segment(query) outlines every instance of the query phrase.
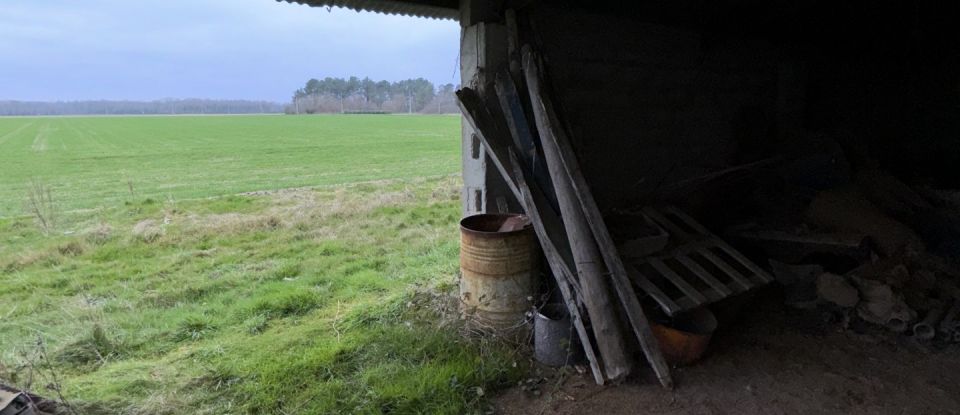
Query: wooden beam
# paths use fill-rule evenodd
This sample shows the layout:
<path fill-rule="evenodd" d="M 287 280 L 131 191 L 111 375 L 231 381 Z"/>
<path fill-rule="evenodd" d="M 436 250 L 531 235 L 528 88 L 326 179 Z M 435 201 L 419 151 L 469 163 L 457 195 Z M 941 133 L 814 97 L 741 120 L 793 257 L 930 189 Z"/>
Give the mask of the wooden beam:
<path fill-rule="evenodd" d="M 508 72 L 502 71 L 496 75 L 495 88 L 501 109 L 504 115 L 507 126 L 516 148 L 520 150 L 521 159 L 528 166 L 532 166 L 536 153 L 536 146 L 521 102 L 514 83 Z"/>
<path fill-rule="evenodd" d="M 539 141 L 537 136 L 533 131 L 533 127 L 528 120 L 521 97 L 518 92 L 517 83 L 505 69 L 496 75 L 495 87 L 500 108 L 506 119 L 506 126 L 513 140 L 515 148 L 519 149 L 520 160 L 532 174 L 532 178 L 540 189 L 555 189 L 548 171 L 544 166 L 542 153 L 539 149 Z M 550 207 L 555 211 L 559 210 L 555 192 L 544 192 Z M 519 60 L 516 66 L 520 67 Z"/>
<path fill-rule="evenodd" d="M 625 268 L 576 159 L 575 154 L 563 130 L 557 120 L 551 103 L 544 93 L 540 85 L 540 75 L 534 54 L 529 49 L 524 51 L 523 67 L 537 125 L 545 155 L 550 152 L 565 172 L 558 176 L 566 176 L 579 202 L 580 213 L 585 219 L 594 236 L 571 234 L 571 237 L 583 236 L 592 244 L 595 237 L 604 261 L 610 271 L 611 279 L 636 335 L 647 358 L 662 385 L 672 389 L 673 383 L 669 368 L 660 350 L 659 344 L 653 334 L 646 316 L 630 281 Z M 558 178 L 552 174 L 554 184 L 559 188 Z M 547 155 L 548 166 L 552 158 Z"/>
<path fill-rule="evenodd" d="M 565 235 L 556 215 L 549 207 L 540 189 L 528 181 L 529 174 L 525 172 L 515 156 L 511 156 L 509 149 L 509 141 L 495 125 L 482 97 L 469 88 L 464 88 L 457 92 L 458 101 L 465 120 L 472 126 L 482 141 L 486 151 L 512 191 L 522 203 L 527 214 L 532 220 L 534 228 L 560 290 L 591 367 L 595 381 L 599 384 L 604 384 L 605 378 L 601 368 L 601 359 L 596 353 L 579 308 L 579 302 L 589 299 L 577 299 L 574 289 L 578 284 L 572 270 L 572 261 Z"/>
<path fill-rule="evenodd" d="M 615 380 L 625 378 L 631 371 L 633 363 L 628 354 L 626 344 L 617 315 L 617 306 L 610 292 L 609 283 L 604 276 L 603 260 L 582 210 L 572 183 L 557 153 L 544 144 L 544 154 L 559 204 L 562 222 L 566 230 L 583 296 L 590 299 L 586 304 L 591 320 L 594 335 L 604 360 L 604 368 L 608 379 Z M 511 112 L 508 117 L 515 115 Z"/>
<path fill-rule="evenodd" d="M 537 233 L 544 236 L 547 241 L 545 250 L 552 271 L 568 310 L 589 363 L 596 383 L 602 386 L 605 382 L 605 377 L 601 368 L 602 362 L 597 356 L 580 312 L 579 306 L 585 303 L 580 295 L 582 289 L 578 284 L 571 268 L 567 266 L 559 251 L 549 238 L 543 220 L 531 191 L 526 182 L 519 163 L 517 162 L 515 154 L 511 151 L 510 159 L 521 196 L 517 198 L 523 203 L 527 212 L 532 212 L 533 221 L 539 224 L 540 229 Z"/>

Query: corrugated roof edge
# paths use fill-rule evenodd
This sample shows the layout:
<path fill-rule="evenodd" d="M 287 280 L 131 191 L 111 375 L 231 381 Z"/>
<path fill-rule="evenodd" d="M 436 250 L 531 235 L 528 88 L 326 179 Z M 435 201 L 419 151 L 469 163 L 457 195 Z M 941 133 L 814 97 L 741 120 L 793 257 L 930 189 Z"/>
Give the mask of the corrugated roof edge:
<path fill-rule="evenodd" d="M 350 9 L 357 11 L 369 11 L 378 13 L 428 18 L 444 20 L 459 20 L 459 10 L 455 8 L 450 8 L 409 2 L 385 0 L 276 0 L 279 2 L 296 3 L 316 7 L 338 7 Z"/>

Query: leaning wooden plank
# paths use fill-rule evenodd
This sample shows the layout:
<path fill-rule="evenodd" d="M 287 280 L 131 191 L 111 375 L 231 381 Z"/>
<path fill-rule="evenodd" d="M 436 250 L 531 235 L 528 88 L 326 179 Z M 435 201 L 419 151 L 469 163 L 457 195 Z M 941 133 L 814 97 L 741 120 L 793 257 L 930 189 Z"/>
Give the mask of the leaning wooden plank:
<path fill-rule="evenodd" d="M 513 164 L 521 169 L 519 174 L 512 170 L 510 154 L 512 145 L 507 133 L 498 128 L 486 103 L 475 91 L 469 88 L 464 88 L 458 91 L 459 103 L 466 119 L 478 132 L 481 128 L 486 132 L 478 135 L 484 145 L 485 151 L 489 153 L 494 153 L 497 157 L 490 156 L 497 169 L 507 168 L 500 171 L 517 200 L 523 202 L 520 198 L 522 194 L 521 190 L 518 186 L 518 180 L 523 180 L 529 192 L 536 210 L 527 214 L 532 219 L 539 218 L 544 227 L 544 236 L 551 249 L 555 249 L 563 263 L 573 276 L 574 263 L 567 236 L 561 220 L 551 208 L 546 195 L 536 182 L 529 180 L 533 176 L 521 161 Z M 569 281 L 580 292 L 579 282 L 574 278 Z M 471 114 L 465 111 L 476 107 L 475 113 Z"/>
<path fill-rule="evenodd" d="M 568 278 L 557 278 L 556 282 L 569 312 L 572 323 L 580 341 L 595 381 L 599 385 L 604 385 L 605 379 L 601 367 L 601 362 L 596 353 L 579 308 L 579 301 L 573 299 L 577 295 L 573 292 L 569 283 Z M 565 270 L 557 270 L 556 272 L 565 272 Z"/>
<path fill-rule="evenodd" d="M 494 164 L 531 218 L 534 228 L 562 294 L 592 370 L 595 381 L 601 385 L 606 381 L 601 368 L 600 358 L 596 354 L 579 309 L 577 291 L 571 291 L 571 286 L 576 283 L 572 270 L 569 248 L 563 249 L 565 241 L 559 246 L 557 242 L 566 238 L 562 231 L 562 226 L 553 225 L 557 220 L 554 213 L 550 211 L 540 190 L 534 186 L 529 185 L 521 166 L 510 158 L 508 145 L 490 120 L 491 116 L 486 108 L 483 100 L 471 89 L 465 88 L 457 92 L 459 104 L 465 120 L 472 126 Z"/>
<path fill-rule="evenodd" d="M 570 286 L 577 282 L 570 267 L 566 266 L 564 260 L 552 242 L 547 236 L 548 243 L 543 244 L 545 252 L 549 251 L 548 262 L 554 275 L 562 275 L 556 279 L 558 286 L 570 312 L 572 321 L 580 339 L 592 371 L 596 383 L 602 386 L 605 382 L 605 377 L 601 369 L 602 361 L 598 358 L 580 313 L 579 305 L 584 304 L 580 295 L 581 291 L 572 291 Z M 538 234 L 546 237 L 547 233 L 542 216 L 549 216 L 549 213 L 541 215 L 540 210 L 524 177 L 525 176 L 514 154 L 511 150 L 509 161 L 512 167 L 517 185 L 521 192 L 519 199 L 524 206 L 526 212 L 532 212 L 533 222 L 539 226 Z M 544 203 L 539 207 L 548 207 Z"/>
<path fill-rule="evenodd" d="M 504 70 L 497 74 L 495 82 L 495 87 L 501 110 L 504 115 L 506 126 L 513 140 L 516 149 L 519 149 L 520 160 L 532 173 L 532 178 L 540 189 L 554 189 L 549 173 L 543 166 L 542 156 L 538 156 L 537 141 L 533 134 L 531 125 L 527 119 L 521 99 L 517 92 L 517 87 L 508 71 Z M 558 205 L 555 194 L 548 192 L 544 194 L 554 211 Z"/>
<path fill-rule="evenodd" d="M 561 220 L 566 231 L 583 297 L 591 300 L 586 303 L 596 341 L 604 362 L 604 371 L 608 379 L 617 380 L 624 378 L 631 372 L 633 366 L 621 328 L 614 299 L 611 295 L 603 266 L 603 261 L 568 175 L 561 164 L 555 152 L 545 151 L 544 154 L 559 204 Z M 523 118 L 522 112 L 509 111 L 505 117 Z M 513 122 L 514 126 L 524 121 L 518 119 Z"/>
<path fill-rule="evenodd" d="M 561 166 L 550 160 L 551 156 L 547 155 L 547 161 L 556 190 L 561 212 L 561 218 L 566 228 L 574 258 L 577 273 L 584 297 L 592 299 L 587 305 L 596 339 L 605 363 L 604 369 L 608 379 L 617 380 L 624 378 L 629 374 L 633 366 L 627 350 L 625 341 L 616 312 L 617 308 L 609 290 L 601 255 L 591 234 L 589 226 L 582 214 L 573 189 Z"/>
<path fill-rule="evenodd" d="M 537 127 L 545 155 L 552 152 L 552 157 L 547 156 L 548 166 L 553 158 L 564 170 L 578 200 L 582 214 L 588 223 L 592 236 L 586 236 L 592 242 L 594 237 L 612 277 L 613 285 L 623 305 L 629 320 L 645 354 L 663 387 L 672 387 L 673 383 L 669 368 L 662 354 L 637 296 L 630 282 L 623 264 L 583 175 L 568 141 L 554 115 L 552 106 L 540 87 L 540 75 L 533 52 L 528 49 L 523 52 L 523 67 Z M 557 177 L 551 174 L 554 179 L 554 184 L 558 186 Z"/>
<path fill-rule="evenodd" d="M 567 265 L 567 271 L 561 274 L 566 275 L 571 285 L 577 285 L 579 295 L 584 299 L 583 303 L 587 310 L 594 328 L 598 327 L 598 320 L 591 308 L 596 309 L 596 298 L 583 288 L 584 282 L 579 278 L 574 277 L 576 269 L 572 258 L 571 247 L 562 221 L 551 208 L 546 196 L 538 187 L 535 182 L 531 182 L 526 179 L 534 176 L 528 170 L 521 169 L 514 173 L 516 181 L 523 180 L 529 190 L 528 196 L 532 199 L 528 205 L 537 209 L 527 210 L 536 223 L 542 223 L 544 227 L 543 236 L 550 241 L 554 248 L 545 247 L 545 249 L 556 249 L 562 253 L 563 259 Z M 505 123 L 508 130 L 516 134 L 518 127 L 524 130 L 526 121 L 518 103 L 514 103 L 512 111 L 508 108 L 504 110 L 505 116 L 514 118 L 509 122 Z M 511 142 L 502 134 L 486 135 L 486 144 L 489 151 L 494 151 L 511 148 Z M 602 356 L 601 362 L 609 362 L 613 360 L 603 350 L 606 340 L 599 337 L 595 328 L 595 337 Z M 512 141 L 516 144 L 525 143 L 532 145 L 532 140 L 529 136 L 529 130 L 526 129 L 528 137 L 514 137 Z M 519 167 L 527 165 L 512 159 L 504 165 L 511 164 Z M 605 370 L 607 377 L 613 379 L 609 370 Z"/>
<path fill-rule="evenodd" d="M 508 73 L 503 71 L 496 76 L 495 86 L 501 109 L 504 115 L 507 126 L 511 134 L 515 147 L 520 150 L 521 160 L 531 165 L 536 152 L 536 148 L 524 112 L 522 104 L 518 98 L 515 86 Z"/>
<path fill-rule="evenodd" d="M 509 145 L 497 130 L 483 101 L 474 91 L 466 88 L 457 92 L 464 117 L 477 133 L 491 159 L 519 200 L 524 203 L 526 211 L 531 218 L 542 247 L 557 281 L 590 364 L 594 377 L 598 384 L 604 384 L 604 376 L 600 368 L 600 359 L 595 353 L 578 307 L 578 302 L 569 286 L 576 283 L 573 275 L 569 250 L 561 250 L 554 241 L 558 239 L 565 239 L 565 235 L 552 235 L 549 230 L 562 229 L 558 226 L 548 226 L 551 211 L 540 211 L 546 206 L 542 192 L 535 188 L 531 189 L 526 183 L 523 172 L 519 168 L 519 163 L 513 162 L 508 155 Z"/>

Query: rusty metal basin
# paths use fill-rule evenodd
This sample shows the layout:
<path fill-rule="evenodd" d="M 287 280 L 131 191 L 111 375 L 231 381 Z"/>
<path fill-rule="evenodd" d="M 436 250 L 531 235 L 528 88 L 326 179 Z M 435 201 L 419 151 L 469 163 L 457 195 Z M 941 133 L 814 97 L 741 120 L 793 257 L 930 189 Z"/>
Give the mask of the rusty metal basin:
<path fill-rule="evenodd" d="M 701 358 L 706 351 L 712 336 L 718 325 L 717 319 L 709 309 L 704 307 L 675 315 L 669 323 L 664 323 L 652 321 L 651 328 L 661 347 L 661 351 L 668 362 L 675 365 L 691 365 Z"/>

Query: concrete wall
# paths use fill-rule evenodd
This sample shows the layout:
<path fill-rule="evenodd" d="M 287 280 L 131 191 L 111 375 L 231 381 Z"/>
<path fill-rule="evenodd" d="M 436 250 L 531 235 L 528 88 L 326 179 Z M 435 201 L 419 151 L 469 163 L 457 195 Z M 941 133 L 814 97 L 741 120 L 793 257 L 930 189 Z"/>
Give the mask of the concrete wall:
<path fill-rule="evenodd" d="M 480 140 L 472 128 L 464 121 L 462 125 L 462 171 L 464 183 L 462 198 L 462 203 L 464 216 L 480 213 L 497 211 L 496 199 L 505 197 L 505 185 L 486 155 Z M 495 52 L 502 42 L 505 31 L 498 23 L 475 22 L 463 26 L 461 33 L 461 59 L 460 66 L 463 86 L 478 88 L 482 87 L 486 72 L 502 66 L 507 56 Z"/>
<path fill-rule="evenodd" d="M 560 98 L 585 173 L 602 208 L 638 203 L 661 186 L 724 168 L 748 158 L 773 135 L 777 113 L 778 55 L 769 42 L 718 33 L 709 34 L 695 28 L 675 26 L 626 17 L 543 6 L 534 11 L 532 30 L 540 40 L 556 95 Z"/>
<path fill-rule="evenodd" d="M 507 33 L 500 7 L 489 1 L 462 0 L 461 5 L 461 52 L 460 57 L 461 85 L 482 91 L 490 87 L 496 73 L 507 65 Z M 464 121 L 462 125 L 462 167 L 464 184 L 462 196 L 462 209 L 464 216 L 488 212 L 520 212 L 521 208 L 486 154 L 481 141 L 471 127 Z"/>

